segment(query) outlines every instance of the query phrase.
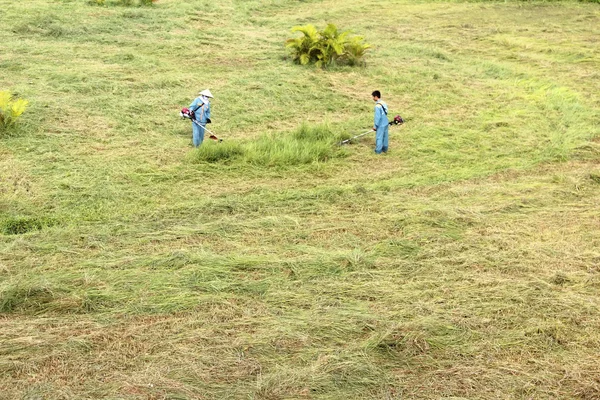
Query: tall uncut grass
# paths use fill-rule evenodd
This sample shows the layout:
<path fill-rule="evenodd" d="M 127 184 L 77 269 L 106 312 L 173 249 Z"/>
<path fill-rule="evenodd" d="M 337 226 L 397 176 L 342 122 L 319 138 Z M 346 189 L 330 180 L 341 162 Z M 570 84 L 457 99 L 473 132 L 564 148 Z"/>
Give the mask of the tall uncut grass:
<path fill-rule="evenodd" d="M 227 161 L 242 162 L 257 166 L 270 167 L 285 167 L 324 162 L 334 158 L 343 158 L 349 154 L 344 149 L 339 147 L 339 143 L 346 138 L 346 134 L 335 134 L 328 125 L 309 126 L 308 124 L 302 124 L 297 130 L 290 133 L 268 134 L 263 134 L 251 140 L 235 142 L 214 142 L 209 140 L 191 154 L 190 159 L 194 162 L 206 162 L 211 163 Z"/>

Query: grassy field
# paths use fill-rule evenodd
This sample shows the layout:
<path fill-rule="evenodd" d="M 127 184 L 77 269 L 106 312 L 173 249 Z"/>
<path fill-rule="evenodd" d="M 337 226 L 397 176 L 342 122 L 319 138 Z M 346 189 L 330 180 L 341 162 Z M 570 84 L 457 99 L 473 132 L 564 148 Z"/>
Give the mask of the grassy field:
<path fill-rule="evenodd" d="M 32 103 L 18 129 L 0 133 L 0 399 L 600 399 L 600 19 L 600 4 L 573 2 L 444 2 L 299 0 L 161 0 L 151 7 L 126 7 L 109 0 L 101 7 L 82 0 L 0 0 L 0 90 L 11 90 Z M 363 36 L 373 45 L 364 68 L 337 67 L 326 71 L 293 65 L 283 46 L 292 26 L 310 23 L 322 27 L 329 21 Z M 379 88 L 393 115 L 401 114 L 408 123 L 390 129 L 390 153 L 373 155 L 373 135 L 343 149 L 331 144 L 335 138 L 361 133 L 373 124 L 371 92 Z M 225 141 L 191 148 L 191 125 L 177 115 L 205 87 L 214 93 L 212 129 Z"/>

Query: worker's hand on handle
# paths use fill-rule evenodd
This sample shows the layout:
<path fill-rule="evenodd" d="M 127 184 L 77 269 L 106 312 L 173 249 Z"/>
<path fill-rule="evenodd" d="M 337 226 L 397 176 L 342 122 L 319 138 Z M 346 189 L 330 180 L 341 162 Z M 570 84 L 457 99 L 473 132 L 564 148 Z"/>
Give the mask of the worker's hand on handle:
<path fill-rule="evenodd" d="M 378 129 L 375 127 L 373 127 L 372 130 L 375 131 Z"/>

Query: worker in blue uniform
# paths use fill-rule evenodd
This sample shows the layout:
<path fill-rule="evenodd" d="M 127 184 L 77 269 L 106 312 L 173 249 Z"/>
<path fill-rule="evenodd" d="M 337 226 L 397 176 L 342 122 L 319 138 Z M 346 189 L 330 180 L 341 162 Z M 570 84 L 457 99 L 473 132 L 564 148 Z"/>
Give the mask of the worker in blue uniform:
<path fill-rule="evenodd" d="M 207 89 L 200 92 L 198 97 L 193 101 L 189 108 L 193 116 L 192 126 L 193 128 L 193 143 L 194 147 L 199 147 L 202 143 L 204 139 L 205 128 L 207 123 L 210 123 L 210 98 L 214 98 L 209 90 Z"/>
<path fill-rule="evenodd" d="M 388 138 L 389 122 L 387 117 L 388 107 L 386 103 L 381 100 L 381 95 L 380 91 L 376 90 L 372 92 L 373 101 L 375 101 L 374 118 L 374 125 L 373 130 L 376 131 L 376 138 L 375 153 L 379 154 L 388 152 Z"/>

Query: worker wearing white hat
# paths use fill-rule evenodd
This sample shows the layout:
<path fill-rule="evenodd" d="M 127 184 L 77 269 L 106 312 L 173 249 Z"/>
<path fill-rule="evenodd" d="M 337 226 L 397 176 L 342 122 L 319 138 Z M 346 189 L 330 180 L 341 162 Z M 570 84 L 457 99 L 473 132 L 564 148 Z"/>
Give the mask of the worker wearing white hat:
<path fill-rule="evenodd" d="M 199 92 L 199 97 L 196 98 L 189 107 L 195 121 L 192 122 L 193 132 L 193 143 L 194 147 L 200 146 L 203 142 L 206 124 L 211 122 L 210 117 L 210 103 L 209 99 L 213 97 L 209 89 Z"/>

